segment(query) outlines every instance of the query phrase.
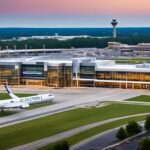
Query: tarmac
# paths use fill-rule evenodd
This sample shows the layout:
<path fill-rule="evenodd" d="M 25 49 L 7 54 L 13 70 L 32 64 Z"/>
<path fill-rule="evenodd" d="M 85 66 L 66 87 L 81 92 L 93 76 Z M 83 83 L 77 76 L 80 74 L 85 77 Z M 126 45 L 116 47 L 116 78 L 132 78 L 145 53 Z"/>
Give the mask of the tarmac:
<path fill-rule="evenodd" d="M 95 104 L 96 103 L 106 101 L 110 101 L 114 100 L 116 101 L 120 101 L 134 97 L 138 96 L 142 94 L 144 95 L 148 95 L 150 91 L 146 90 L 132 90 L 116 89 L 96 88 L 73 88 L 53 89 L 47 88 L 43 89 L 19 88 L 11 88 L 14 93 L 37 93 L 39 94 L 43 93 L 47 93 L 49 92 L 55 96 L 55 100 L 56 104 L 43 107 L 35 109 L 29 110 L 21 111 L 18 113 L 9 116 L 3 117 L 0 118 L 0 127 L 2 127 L 22 122 L 31 120 L 49 115 L 56 113 L 65 111 L 70 109 L 74 109 L 78 107 Z"/>

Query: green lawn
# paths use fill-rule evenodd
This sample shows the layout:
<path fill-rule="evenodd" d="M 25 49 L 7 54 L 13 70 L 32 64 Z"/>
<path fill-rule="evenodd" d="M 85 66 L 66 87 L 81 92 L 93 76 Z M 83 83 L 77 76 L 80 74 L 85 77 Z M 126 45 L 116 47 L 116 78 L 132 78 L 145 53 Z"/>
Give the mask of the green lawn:
<path fill-rule="evenodd" d="M 71 137 L 67 138 L 62 141 L 61 141 L 47 145 L 47 146 L 37 149 L 40 150 L 53 150 L 54 145 L 56 145 L 58 143 L 65 141 L 67 141 L 69 144 L 71 146 L 80 142 L 81 141 L 93 136 L 101 133 L 112 129 L 118 127 L 119 127 L 126 124 L 130 121 L 134 120 L 136 121 L 140 121 L 145 120 L 146 116 L 141 116 L 139 117 L 133 117 L 125 119 L 123 119 L 109 123 L 107 123 L 103 125 L 93 128 L 78 134 Z"/>
<path fill-rule="evenodd" d="M 108 119 L 123 116 L 142 113 L 150 112 L 150 106 L 131 105 L 119 104 L 113 104 L 104 107 L 98 108 L 82 108 L 68 111 L 56 114 L 41 118 L 11 126 L 3 128 L 0 128 L 0 148 L 1 150 L 6 149 L 20 145 L 30 142 L 56 134 L 62 132 L 85 125 L 91 123 Z"/>
<path fill-rule="evenodd" d="M 11 98 L 7 93 L 0 93 L 0 100 L 12 99 Z M 36 95 L 34 94 L 27 94 L 17 93 L 14 95 L 17 95 L 19 97 L 26 97 Z"/>
<path fill-rule="evenodd" d="M 16 113 L 17 112 L 11 111 L 5 111 L 1 112 L 0 110 L 0 117 L 3 117 L 11 115 Z"/>
<path fill-rule="evenodd" d="M 134 58 L 126 59 L 122 58 L 122 60 L 120 57 L 119 59 L 115 59 L 116 63 L 120 63 L 124 64 L 128 63 L 126 64 L 140 64 L 144 62 L 150 63 L 150 59 L 148 58 Z"/>
<path fill-rule="evenodd" d="M 150 102 L 150 96 L 144 95 L 143 95 L 129 99 L 125 100 L 127 101 L 131 101 L 144 102 Z"/>

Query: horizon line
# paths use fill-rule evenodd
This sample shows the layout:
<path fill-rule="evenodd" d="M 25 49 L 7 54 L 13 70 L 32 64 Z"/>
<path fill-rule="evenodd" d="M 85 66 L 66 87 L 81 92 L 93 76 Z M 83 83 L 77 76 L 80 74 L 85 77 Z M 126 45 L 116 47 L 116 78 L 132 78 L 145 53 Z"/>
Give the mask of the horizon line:
<path fill-rule="evenodd" d="M 37 29 L 35 28 L 39 29 L 37 28 L 43 29 L 41 28 L 45 29 L 43 28 L 54 29 L 66 29 L 69 28 L 67 29 L 71 28 L 69 29 L 74 28 L 76 29 L 81 28 L 98 28 L 96 29 L 100 28 L 98 29 L 108 28 L 109 29 L 113 27 L 0 27 L 0 29 L 7 28 L 31 28 L 35 29 L 33 28 Z M 125 26 L 127 27 L 123 26 L 121 27 L 116 27 L 119 28 L 150 28 L 150 26 Z"/>

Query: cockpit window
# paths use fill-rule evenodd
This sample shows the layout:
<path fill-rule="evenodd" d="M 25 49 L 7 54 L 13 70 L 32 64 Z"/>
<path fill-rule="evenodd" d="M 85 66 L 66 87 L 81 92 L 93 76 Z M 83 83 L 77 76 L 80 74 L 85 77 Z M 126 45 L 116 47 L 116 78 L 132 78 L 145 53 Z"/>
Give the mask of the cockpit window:
<path fill-rule="evenodd" d="M 49 97 L 51 96 L 50 94 Z"/>
<path fill-rule="evenodd" d="M 10 103 L 14 103 L 14 101 L 10 101 Z"/>

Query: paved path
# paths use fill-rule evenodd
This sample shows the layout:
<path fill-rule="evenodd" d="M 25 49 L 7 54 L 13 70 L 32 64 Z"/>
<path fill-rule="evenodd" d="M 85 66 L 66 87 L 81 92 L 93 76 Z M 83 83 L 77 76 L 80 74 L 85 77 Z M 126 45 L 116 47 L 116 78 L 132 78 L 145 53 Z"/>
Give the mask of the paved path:
<path fill-rule="evenodd" d="M 142 105 L 149 106 L 150 104 L 150 102 L 145 102 L 131 101 L 114 101 L 112 102 L 122 103 L 120 104 L 125 104 L 138 105 Z"/>
<path fill-rule="evenodd" d="M 114 150 L 114 149 L 118 150 L 116 149 L 121 150 L 137 150 L 138 148 L 138 146 L 140 142 L 143 138 L 150 138 L 150 133 L 148 132 L 144 132 L 139 135 L 135 137 L 130 139 L 130 140 L 127 141 L 129 142 L 123 142 L 123 143 L 108 149 L 104 149 L 107 150 Z"/>
<path fill-rule="evenodd" d="M 79 143 L 78 143 L 70 148 L 70 150 L 92 150 L 90 149 L 99 150 L 108 150 L 106 149 L 112 146 L 113 148 L 113 145 L 117 145 L 120 141 L 116 138 L 116 134 L 119 128 L 123 126 L 121 126 L 116 128 L 115 128 L 99 134 L 91 137 L 82 141 Z M 144 121 L 139 122 L 140 125 L 143 126 L 144 126 Z"/>
<path fill-rule="evenodd" d="M 117 142 L 119 141 L 115 138 L 117 137 L 115 136 L 118 130 L 118 128 L 116 128 L 111 130 L 110 130 L 103 133 L 97 134 L 99 135 L 94 136 L 82 141 L 79 143 L 71 147 L 70 150 L 93 150 L 91 149 L 97 150 L 101 150 L 108 146 L 116 143 Z"/>
<path fill-rule="evenodd" d="M 48 145 L 48 144 L 56 142 L 72 136 L 87 130 L 98 126 L 103 125 L 107 123 L 109 123 L 113 121 L 117 121 L 117 120 L 129 118 L 138 116 L 149 115 L 150 113 L 145 113 L 143 114 L 138 114 L 134 115 L 126 116 L 115 118 L 110 119 L 94 123 L 88 125 L 82 126 L 78 128 L 73 129 L 59 134 L 42 139 L 29 143 L 13 148 L 9 149 L 12 150 L 34 150 L 41 147 Z"/>

